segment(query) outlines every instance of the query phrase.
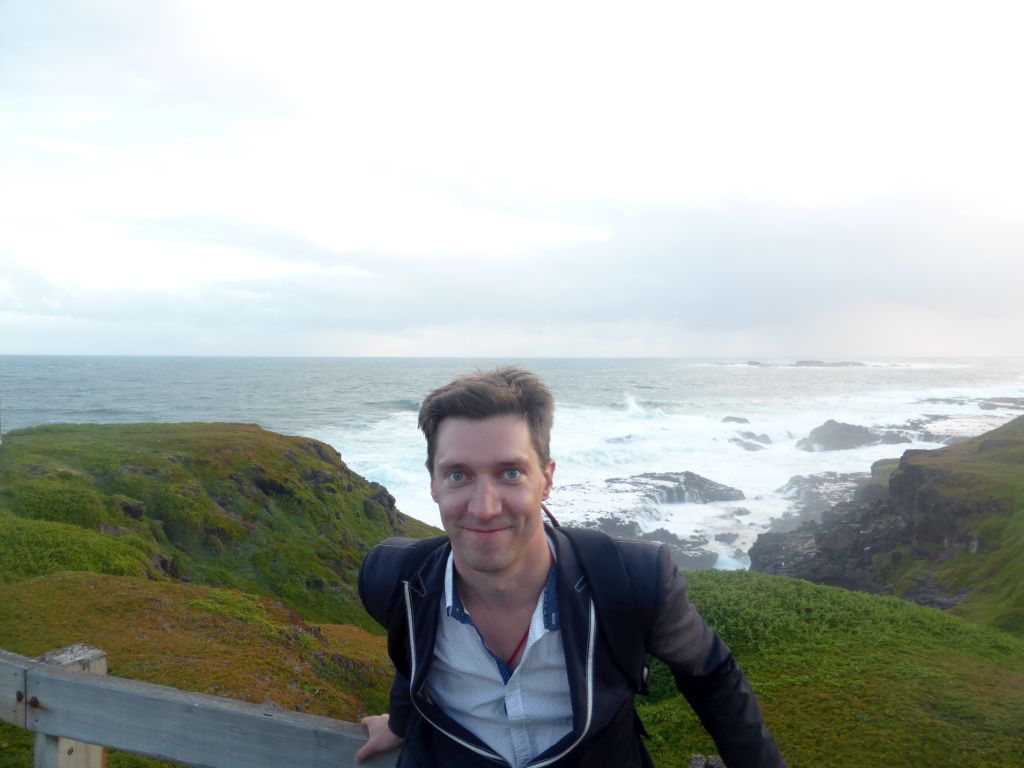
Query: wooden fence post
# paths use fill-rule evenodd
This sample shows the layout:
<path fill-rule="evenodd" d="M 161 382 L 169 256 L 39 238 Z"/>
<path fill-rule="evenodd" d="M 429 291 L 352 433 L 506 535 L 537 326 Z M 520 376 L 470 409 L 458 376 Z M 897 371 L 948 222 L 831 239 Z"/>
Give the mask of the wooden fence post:
<path fill-rule="evenodd" d="M 106 768 L 106 750 L 102 747 L 65 738 L 58 738 L 42 733 L 36 733 L 34 760 L 34 768 Z M 71 646 L 44 654 L 35 660 L 39 662 L 102 675 L 107 674 L 107 658 L 105 652 L 87 645 L 76 644 Z"/>

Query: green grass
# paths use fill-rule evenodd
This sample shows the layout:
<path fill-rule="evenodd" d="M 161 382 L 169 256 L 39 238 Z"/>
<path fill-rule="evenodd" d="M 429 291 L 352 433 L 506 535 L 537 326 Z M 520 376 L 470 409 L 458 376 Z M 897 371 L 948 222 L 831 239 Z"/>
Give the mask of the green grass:
<path fill-rule="evenodd" d="M 130 539 L 115 538 L 69 524 L 35 520 L 24 520 L 0 509 L 0 585 L 27 578 L 66 570 L 87 571 L 116 575 L 128 575 L 143 576 L 153 571 L 150 559 L 156 548 L 137 537 Z"/>
<path fill-rule="evenodd" d="M 392 535 L 425 536 L 435 530 L 389 507 L 386 491 L 351 472 L 332 447 L 311 439 L 278 435 L 247 424 L 136 424 L 132 425 L 52 425 L 7 433 L 0 451 L 0 533 L 15 531 L 18 548 L 0 547 L 0 582 L 66 569 L 155 576 L 221 586 L 278 597 L 308 619 L 375 626 L 359 605 L 354 586 L 357 568 L 369 546 Z M 53 542 L 70 543 L 66 553 L 57 552 Z"/>
<path fill-rule="evenodd" d="M 689 574 L 692 600 L 732 647 L 760 699 L 768 722 L 792 768 L 886 766 L 894 768 L 947 765 L 970 767 L 1017 765 L 1024 746 L 1020 715 L 1024 710 L 1024 642 L 1008 634 L 893 598 L 867 595 L 754 573 L 707 571 Z M 111 674 L 256 702 L 273 701 L 281 706 L 350 720 L 385 708 L 390 672 L 383 638 L 349 625 L 311 625 L 276 601 L 263 597 L 181 583 L 79 573 L 51 575 L 0 587 L 0 646 L 30 657 L 79 640 L 107 650 Z M 659 768 L 687 766 L 690 754 L 716 751 L 685 702 L 675 692 L 668 671 L 655 664 L 652 695 L 639 708 L 652 737 L 649 744 Z M 31 761 L 28 733 L 0 727 L 0 768 L 29 768 Z M 116 754 L 110 764 L 138 768 L 154 763 Z"/>
<path fill-rule="evenodd" d="M 732 648 L 759 697 L 767 721 L 791 767 L 830 766 L 857 768 L 864 766 L 1006 766 L 1018 764 L 1024 752 L 1024 641 L 1002 632 L 894 598 L 866 595 L 763 574 L 708 571 L 690 574 L 692 600 Z M 649 745 L 659 768 L 687 766 L 689 754 L 717 751 L 689 708 L 675 692 L 669 671 L 655 663 L 651 699 L 640 707 L 642 718 L 653 735 Z"/>
<path fill-rule="evenodd" d="M 385 639 L 350 625 L 311 625 L 276 600 L 232 591 L 172 582 L 84 573 L 59 573 L 0 586 L 0 648 L 29 657 L 80 641 L 107 651 L 110 674 L 253 702 L 273 702 L 281 707 L 353 721 L 368 713 L 386 711 L 391 672 L 386 658 Z M 0 723 L 0 768 L 29 768 L 32 764 L 31 733 Z M 163 764 L 133 756 L 113 754 L 109 765 L 133 768 Z"/>

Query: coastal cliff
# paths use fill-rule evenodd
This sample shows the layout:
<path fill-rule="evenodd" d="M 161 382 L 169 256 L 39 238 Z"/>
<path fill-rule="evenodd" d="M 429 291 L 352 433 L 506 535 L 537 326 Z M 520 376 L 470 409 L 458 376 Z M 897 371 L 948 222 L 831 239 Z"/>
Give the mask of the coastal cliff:
<path fill-rule="evenodd" d="M 1024 416 L 972 440 L 932 451 L 907 450 L 897 464 L 881 462 L 874 466 L 871 479 L 860 487 L 854 501 L 840 503 L 792 531 L 763 533 L 750 551 L 751 570 L 875 593 L 893 594 L 1019 634 L 1024 634 L 1024 594 L 1018 587 L 1024 580 Z"/>
<path fill-rule="evenodd" d="M 307 438 L 282 436 L 252 426 L 223 424 L 59 425 L 11 432 L 0 449 L 0 647 L 29 657 L 80 641 L 106 650 L 113 675 L 351 720 L 386 707 L 391 670 L 380 628 L 371 623 L 355 602 L 355 573 L 363 552 L 386 535 L 428 536 L 434 530 L 401 514 L 387 490 L 353 473 L 331 447 Z M 792 768 L 937 765 L 1012 766 L 1024 749 L 1019 720 L 1024 707 L 1024 639 L 905 601 L 756 573 L 705 570 L 688 574 L 691 601 L 735 653 Z M 654 662 L 651 695 L 637 703 L 658 768 L 688 768 L 691 754 L 717 751 L 696 717 L 678 696 L 671 673 Z M 0 768 L 29 768 L 32 764 L 32 734 L 0 723 Z M 640 491 L 662 493 L 664 482 L 684 483 L 690 492 L 729 493 L 684 476 L 646 477 Z M 111 768 L 154 768 L 162 764 L 125 754 L 112 754 Z M 928 508 L 928 493 L 916 494 L 916 507 Z M 979 553 L 988 538 L 979 532 Z"/>

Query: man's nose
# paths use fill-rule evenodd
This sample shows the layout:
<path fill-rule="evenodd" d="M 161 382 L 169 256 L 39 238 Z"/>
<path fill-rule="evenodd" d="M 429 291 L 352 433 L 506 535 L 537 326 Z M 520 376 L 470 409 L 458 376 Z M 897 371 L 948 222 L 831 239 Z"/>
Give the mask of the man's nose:
<path fill-rule="evenodd" d="M 478 518 L 485 518 L 497 515 L 501 512 L 501 507 L 499 490 L 493 479 L 481 475 L 474 484 L 469 507 L 469 511 Z"/>

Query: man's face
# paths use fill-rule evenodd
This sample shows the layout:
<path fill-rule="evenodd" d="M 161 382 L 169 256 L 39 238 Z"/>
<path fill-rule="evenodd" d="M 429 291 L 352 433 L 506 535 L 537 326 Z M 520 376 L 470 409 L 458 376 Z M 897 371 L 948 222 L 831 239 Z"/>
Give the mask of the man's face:
<path fill-rule="evenodd" d="M 431 492 L 439 507 L 442 524 L 452 543 L 456 566 L 463 575 L 468 569 L 495 574 L 515 573 L 525 554 L 545 546 L 540 505 L 549 495 L 555 466 L 553 461 L 542 467 L 530 437 L 528 423 L 524 417 L 511 414 L 477 420 L 454 417 L 445 418 L 438 428 Z"/>

